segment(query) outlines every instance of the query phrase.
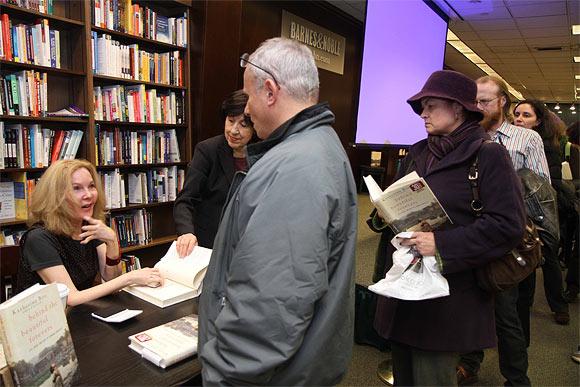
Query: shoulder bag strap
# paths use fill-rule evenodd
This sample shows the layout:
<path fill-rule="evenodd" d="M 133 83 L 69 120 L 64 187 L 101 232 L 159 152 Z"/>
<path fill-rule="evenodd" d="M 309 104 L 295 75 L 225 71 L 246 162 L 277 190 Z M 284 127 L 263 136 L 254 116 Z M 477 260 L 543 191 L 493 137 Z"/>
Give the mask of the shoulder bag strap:
<path fill-rule="evenodd" d="M 484 140 L 481 145 L 470 166 L 468 176 L 468 181 L 469 181 L 472 193 L 471 209 L 478 218 L 482 215 L 483 207 L 483 203 L 480 198 L 479 192 L 478 177 L 478 159 L 479 153 L 484 144 L 494 142 L 490 140 Z"/>

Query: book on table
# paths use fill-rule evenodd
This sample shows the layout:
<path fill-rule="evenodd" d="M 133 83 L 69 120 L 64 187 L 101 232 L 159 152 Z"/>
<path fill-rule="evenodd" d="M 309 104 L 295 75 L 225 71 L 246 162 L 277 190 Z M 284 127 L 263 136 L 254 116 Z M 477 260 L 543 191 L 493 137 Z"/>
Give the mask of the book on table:
<path fill-rule="evenodd" d="M 198 320 L 197 315 L 189 315 L 184 317 L 144 331 L 128 337 L 130 341 L 129 348 L 140 354 L 144 358 L 161 368 L 165 368 L 172 365 L 197 353 L 198 331 Z"/>
<path fill-rule="evenodd" d="M 74 383 L 78 374 L 78 363 L 63 306 L 56 284 L 46 285 L 37 284 L 22 292 L 0 305 L 0 340 L 3 346 L 5 357 L 15 385 L 27 386 L 56 385 L 69 386 Z"/>
<path fill-rule="evenodd" d="M 395 234 L 405 231 L 430 231 L 439 227 L 443 224 L 452 222 L 425 180 L 413 171 L 395 182 L 383 191 L 378 185 L 372 176 L 365 176 L 364 180 L 369 192 L 370 199 L 380 215 L 391 228 Z"/>
<path fill-rule="evenodd" d="M 197 245 L 188 256 L 179 259 L 176 248 L 176 242 L 174 241 L 165 255 L 154 267 L 158 268 L 164 278 L 164 282 L 163 286 L 155 287 L 136 285 L 125 287 L 124 290 L 131 294 L 162 308 L 176 304 L 196 297 L 201 293 L 203 280 L 211 255 L 212 250 Z"/>

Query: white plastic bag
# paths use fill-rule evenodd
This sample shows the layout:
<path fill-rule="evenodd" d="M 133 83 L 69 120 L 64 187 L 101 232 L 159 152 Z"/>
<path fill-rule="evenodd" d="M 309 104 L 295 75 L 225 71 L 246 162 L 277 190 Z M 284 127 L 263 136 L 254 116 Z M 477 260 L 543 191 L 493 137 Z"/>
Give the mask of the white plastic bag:
<path fill-rule="evenodd" d="M 405 300 L 423 300 L 441 297 L 449 295 L 449 286 L 447 281 L 440 273 L 434 256 L 428 256 L 417 259 L 413 254 L 410 247 L 401 246 L 397 238 L 409 238 L 413 232 L 403 232 L 396 235 L 390 242 L 398 249 L 393 254 L 393 266 L 386 274 L 385 278 L 375 284 L 369 286 L 368 289 L 380 295 Z"/>

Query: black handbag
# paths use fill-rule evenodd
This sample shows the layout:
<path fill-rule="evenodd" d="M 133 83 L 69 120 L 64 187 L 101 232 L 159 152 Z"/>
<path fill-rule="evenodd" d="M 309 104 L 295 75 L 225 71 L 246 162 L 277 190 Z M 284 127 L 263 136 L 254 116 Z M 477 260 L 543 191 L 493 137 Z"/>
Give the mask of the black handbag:
<path fill-rule="evenodd" d="M 378 334 L 374 328 L 374 321 L 378 295 L 372 292 L 365 286 L 359 284 L 355 284 L 355 315 L 354 338 L 355 343 L 362 345 L 369 345 L 383 351 L 390 349 L 389 342 Z"/>
<path fill-rule="evenodd" d="M 542 258 L 541 247 L 541 242 L 535 225 L 529 217 L 527 217 L 524 234 L 517 247 L 506 253 L 502 256 L 477 269 L 475 273 L 478 286 L 489 293 L 496 293 L 509 289 L 518 285 L 518 283 L 530 275 L 541 263 Z M 470 168 L 468 177 L 472 192 L 473 198 L 471 204 L 471 208 L 477 217 L 481 216 L 483 209 L 483 203 L 480 199 L 479 195 L 478 180 L 478 157 L 476 156 Z"/>

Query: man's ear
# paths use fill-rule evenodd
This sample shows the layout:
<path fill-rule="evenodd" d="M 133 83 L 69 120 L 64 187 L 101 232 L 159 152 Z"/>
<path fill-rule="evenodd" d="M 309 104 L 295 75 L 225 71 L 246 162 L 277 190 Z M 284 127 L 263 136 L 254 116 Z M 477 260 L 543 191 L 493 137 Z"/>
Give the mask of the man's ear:
<path fill-rule="evenodd" d="M 506 97 L 503 95 L 501 95 L 500 98 L 500 104 L 502 108 L 506 105 L 507 101 Z"/>
<path fill-rule="evenodd" d="M 276 84 L 273 80 L 268 78 L 264 82 L 264 89 L 267 95 L 267 104 L 270 105 L 274 104 L 278 97 L 279 89 Z"/>

